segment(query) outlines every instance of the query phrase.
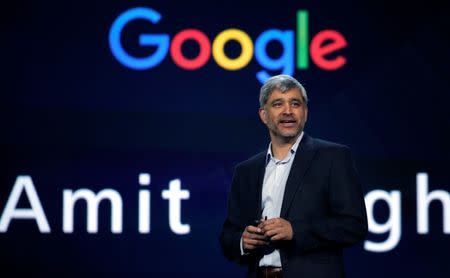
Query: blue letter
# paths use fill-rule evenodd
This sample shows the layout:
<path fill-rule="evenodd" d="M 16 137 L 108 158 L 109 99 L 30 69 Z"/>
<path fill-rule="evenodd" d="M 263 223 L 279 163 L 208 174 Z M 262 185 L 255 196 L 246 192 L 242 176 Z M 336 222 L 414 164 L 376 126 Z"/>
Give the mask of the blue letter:
<path fill-rule="evenodd" d="M 110 47 L 113 54 L 119 62 L 128 67 L 137 70 L 145 70 L 156 66 L 164 59 L 167 54 L 169 45 L 169 36 L 166 34 L 160 34 L 154 35 L 144 34 L 139 37 L 139 44 L 142 46 L 157 46 L 155 53 L 147 57 L 141 58 L 133 57 L 126 52 L 122 46 L 121 41 L 121 33 L 123 29 L 130 21 L 138 19 L 144 19 L 149 21 L 155 25 L 161 18 L 161 15 L 152 9 L 148 8 L 132 8 L 121 14 L 115 21 L 110 29 L 109 40 Z"/>
<path fill-rule="evenodd" d="M 261 34 L 258 38 L 255 43 L 255 57 L 258 62 L 262 66 L 266 69 L 271 70 L 277 70 L 282 69 L 282 74 L 292 75 L 294 71 L 294 65 L 293 44 L 294 36 L 293 31 L 283 31 L 275 29 L 269 29 Z M 278 40 L 282 44 L 283 48 L 283 54 L 277 59 L 273 59 L 267 55 L 266 51 L 266 47 L 268 43 L 273 40 Z M 257 73 L 257 79 L 263 84 L 270 76 L 266 71 L 262 70 Z"/>

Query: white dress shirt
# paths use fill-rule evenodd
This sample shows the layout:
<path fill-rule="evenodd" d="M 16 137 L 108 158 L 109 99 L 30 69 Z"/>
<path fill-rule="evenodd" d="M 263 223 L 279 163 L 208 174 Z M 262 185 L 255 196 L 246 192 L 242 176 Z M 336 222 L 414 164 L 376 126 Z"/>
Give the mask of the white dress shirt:
<path fill-rule="evenodd" d="M 262 190 L 262 218 L 268 217 L 266 218 L 268 219 L 280 217 L 280 215 L 285 187 L 296 152 L 304 133 L 302 132 L 297 139 L 284 159 L 280 160 L 275 159 L 273 155 L 270 142 L 266 157 L 266 166 Z M 281 260 L 279 250 L 277 249 L 271 253 L 263 256 L 259 263 L 259 266 L 266 266 L 281 267 Z M 241 254 L 244 255 L 243 245 L 241 236 Z"/>
<path fill-rule="evenodd" d="M 303 136 L 303 132 L 302 132 L 284 159 L 280 160 L 275 159 L 272 152 L 271 145 L 270 143 L 267 154 L 267 161 L 262 190 L 262 218 L 268 217 L 266 218 L 268 219 L 280 217 L 280 215 L 285 187 L 296 152 L 299 144 Z M 263 257 L 259 262 L 259 266 L 268 266 L 281 267 L 281 262 L 279 250 L 277 249 L 271 253 Z"/>

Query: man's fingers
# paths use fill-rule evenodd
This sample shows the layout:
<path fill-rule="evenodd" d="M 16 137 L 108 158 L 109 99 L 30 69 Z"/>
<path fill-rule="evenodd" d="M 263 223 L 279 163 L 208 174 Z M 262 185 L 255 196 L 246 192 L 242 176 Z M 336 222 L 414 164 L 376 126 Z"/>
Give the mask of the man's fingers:
<path fill-rule="evenodd" d="M 244 244 L 256 246 L 265 245 L 267 244 L 267 242 L 263 240 L 252 239 L 250 238 L 245 238 L 247 239 L 243 239 Z"/>
<path fill-rule="evenodd" d="M 244 231 L 243 237 L 244 239 L 247 238 L 259 240 L 264 240 L 267 238 L 262 234 L 256 234 L 245 232 Z"/>
<path fill-rule="evenodd" d="M 261 228 L 253 226 L 247 226 L 246 229 L 247 232 L 255 234 L 255 233 L 257 234 L 261 234 L 262 232 Z"/>
<path fill-rule="evenodd" d="M 242 236 L 243 244 L 244 249 L 252 250 L 260 246 L 265 245 L 267 244 L 266 237 L 262 234 L 262 230 L 259 228 L 252 226 L 247 226 Z"/>
<path fill-rule="evenodd" d="M 252 250 L 264 245 L 265 245 L 269 244 L 265 241 L 253 239 L 247 238 L 243 238 L 243 248 L 247 250 Z"/>
<path fill-rule="evenodd" d="M 257 246 L 244 244 L 244 247 L 243 245 L 244 250 L 252 250 L 257 248 Z"/>
<path fill-rule="evenodd" d="M 286 230 L 282 228 L 277 228 L 266 232 L 265 235 L 268 238 L 270 238 L 270 240 L 276 240 L 283 239 L 287 238 L 287 234 L 288 234 L 287 230 Z"/>
<path fill-rule="evenodd" d="M 264 236 L 270 238 L 275 235 L 281 232 L 281 229 L 279 228 L 274 228 L 276 229 L 267 230 L 264 234 Z"/>
<path fill-rule="evenodd" d="M 279 224 L 282 220 L 281 218 L 273 218 L 271 219 L 265 220 L 264 219 L 263 224 L 262 226 L 269 225 Z"/>
<path fill-rule="evenodd" d="M 263 230 L 265 236 L 269 238 L 271 239 L 269 240 L 291 240 L 292 238 L 292 228 L 290 223 L 283 219 L 279 218 L 277 219 L 273 219 L 273 221 L 265 223 L 264 224 L 261 229 Z"/>
<path fill-rule="evenodd" d="M 263 233 L 264 233 L 270 230 L 281 228 L 287 228 L 290 226 L 289 222 L 281 218 L 276 218 L 265 221 L 261 227 Z"/>
<path fill-rule="evenodd" d="M 259 246 L 268 244 L 267 238 L 272 241 L 281 240 L 288 240 L 292 239 L 292 229 L 290 223 L 284 219 L 280 218 L 272 218 L 274 219 L 264 220 L 258 227 L 252 226 L 247 226 L 243 234 L 243 242 L 246 249 L 254 249 Z"/>
<path fill-rule="evenodd" d="M 272 237 L 271 238 L 272 241 L 283 240 L 288 239 L 288 238 L 287 234 L 280 233 L 278 234 L 277 234 Z"/>
<path fill-rule="evenodd" d="M 274 218 L 263 222 L 262 226 L 261 224 L 261 228 L 265 236 L 269 238 L 273 241 L 276 240 L 288 240 L 292 239 L 292 229 L 291 225 L 287 220 L 280 218 Z"/>
<path fill-rule="evenodd" d="M 260 240 L 265 240 L 266 238 L 266 236 L 262 234 L 250 234 L 250 238 Z"/>
<path fill-rule="evenodd" d="M 272 223 L 270 224 L 264 225 L 262 228 L 262 233 L 265 234 L 266 232 L 282 228 L 286 228 L 285 227 L 283 224 L 279 223 Z"/>

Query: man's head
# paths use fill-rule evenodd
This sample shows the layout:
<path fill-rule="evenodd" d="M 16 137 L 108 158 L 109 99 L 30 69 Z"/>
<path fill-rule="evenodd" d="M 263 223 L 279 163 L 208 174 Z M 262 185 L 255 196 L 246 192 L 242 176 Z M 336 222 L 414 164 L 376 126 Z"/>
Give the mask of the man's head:
<path fill-rule="evenodd" d="M 261 119 L 268 127 L 272 141 L 278 139 L 287 142 L 294 140 L 302 132 L 307 119 L 308 108 L 307 105 L 308 98 L 305 89 L 297 80 L 290 76 L 286 75 L 278 75 L 272 77 L 265 82 L 261 89 L 259 98 L 260 104 L 259 114 Z"/>

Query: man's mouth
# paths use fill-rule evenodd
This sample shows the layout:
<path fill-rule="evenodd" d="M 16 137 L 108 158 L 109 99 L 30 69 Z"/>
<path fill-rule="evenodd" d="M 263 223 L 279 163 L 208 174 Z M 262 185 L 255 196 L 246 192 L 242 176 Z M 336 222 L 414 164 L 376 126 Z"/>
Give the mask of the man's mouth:
<path fill-rule="evenodd" d="M 282 119 L 284 120 L 280 120 L 280 122 L 278 123 L 280 123 L 282 127 L 290 128 L 291 127 L 295 127 L 296 125 L 296 121 L 292 119 Z"/>

